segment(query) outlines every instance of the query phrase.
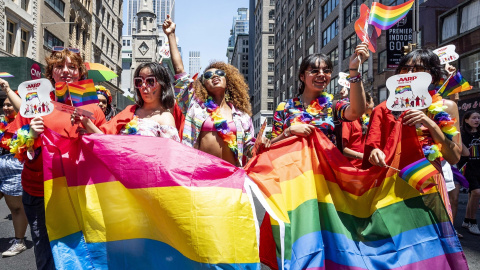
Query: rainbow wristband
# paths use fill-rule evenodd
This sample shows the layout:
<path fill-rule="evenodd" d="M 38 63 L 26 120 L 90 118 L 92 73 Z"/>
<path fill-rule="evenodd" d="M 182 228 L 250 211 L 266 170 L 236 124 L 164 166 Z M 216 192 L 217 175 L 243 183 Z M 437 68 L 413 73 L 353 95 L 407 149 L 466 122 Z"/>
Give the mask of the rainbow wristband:
<path fill-rule="evenodd" d="M 362 77 L 360 73 L 357 76 L 353 77 L 352 78 L 349 74 L 346 79 L 351 83 L 357 83 L 362 81 Z"/>

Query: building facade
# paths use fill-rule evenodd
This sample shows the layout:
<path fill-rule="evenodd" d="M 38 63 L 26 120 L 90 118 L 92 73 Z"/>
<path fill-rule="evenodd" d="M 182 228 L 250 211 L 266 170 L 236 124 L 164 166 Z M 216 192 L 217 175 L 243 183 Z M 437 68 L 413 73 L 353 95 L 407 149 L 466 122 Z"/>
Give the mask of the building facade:
<path fill-rule="evenodd" d="M 228 61 L 228 63 L 231 63 L 232 56 L 235 45 L 235 43 L 239 34 L 248 34 L 249 32 L 249 12 L 248 8 L 238 8 L 237 12 L 237 16 L 236 14 L 233 19 L 232 28 L 230 32 L 230 36 L 228 40 L 227 52 L 226 54 Z"/>
<path fill-rule="evenodd" d="M 193 75 L 192 76 L 197 73 L 201 73 L 201 64 L 200 51 L 190 51 L 189 54 L 189 74 Z"/>
<path fill-rule="evenodd" d="M 268 124 L 266 131 L 270 133 L 273 121 L 274 101 L 274 60 L 275 38 L 274 34 L 275 12 L 275 1 L 271 0 L 259 0 L 255 3 L 253 21 L 254 21 L 251 33 L 255 35 L 254 42 L 251 46 L 253 49 L 251 65 L 252 65 L 250 77 L 253 81 L 250 85 L 250 89 L 252 109 L 252 119 L 256 133 L 266 119 Z"/>
<path fill-rule="evenodd" d="M 153 8 L 154 12 L 157 16 L 157 24 L 162 25 L 166 18 L 166 15 L 169 14 L 174 22 L 175 4 L 175 0 L 153 0 Z M 123 33 L 127 36 L 132 36 L 132 28 L 134 27 L 136 19 L 136 15 L 138 12 L 140 3 L 139 0 L 128 0 L 125 8 L 125 12 L 127 20 L 125 26 Z"/>

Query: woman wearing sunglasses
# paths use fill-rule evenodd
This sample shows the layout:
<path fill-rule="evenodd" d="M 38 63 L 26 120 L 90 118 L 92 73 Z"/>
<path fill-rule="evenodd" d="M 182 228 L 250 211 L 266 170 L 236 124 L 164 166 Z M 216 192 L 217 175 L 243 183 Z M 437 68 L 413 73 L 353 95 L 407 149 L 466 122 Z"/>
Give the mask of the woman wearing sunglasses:
<path fill-rule="evenodd" d="M 55 269 L 54 263 L 45 223 L 44 190 L 43 167 L 41 145 L 39 135 L 47 128 L 67 138 L 74 138 L 78 137 L 78 133 L 79 125 L 70 123 L 70 115 L 55 109 L 51 114 L 45 116 L 32 118 L 23 118 L 20 114 L 8 127 L 5 136 L 12 138 L 11 145 L 18 145 L 20 137 L 25 140 L 34 140 L 33 151 L 23 150 L 16 152 L 16 156 L 24 162 L 24 168 L 22 174 L 22 185 L 24 191 L 22 197 L 25 211 L 31 230 L 32 241 L 33 241 L 37 269 Z M 58 82 L 65 82 L 69 83 L 78 81 L 86 78 L 87 72 L 82 58 L 78 52 L 72 49 L 56 48 L 46 60 L 47 64 L 46 69 L 46 77 L 54 84 Z M 105 122 L 105 117 L 101 109 L 95 104 L 89 104 L 79 108 L 91 112 L 95 118 L 94 125 L 99 126 Z"/>
<path fill-rule="evenodd" d="M 167 69 L 158 63 L 151 62 L 139 65 L 134 73 L 134 80 L 136 105 L 129 106 L 104 125 L 98 128 L 87 118 L 73 115 L 74 121 L 80 120 L 89 133 L 119 134 L 132 135 L 138 135 L 168 138 L 181 142 L 175 122 L 181 123 L 181 113 L 177 115 L 177 121 L 173 115 L 175 103 L 172 84 Z"/>
<path fill-rule="evenodd" d="M 293 135 L 305 137 L 310 136 L 317 127 L 327 136 L 333 144 L 337 144 L 337 141 L 342 139 L 340 135 L 336 139 L 334 119 L 336 118 L 340 121 L 353 121 L 361 117 L 365 110 L 366 104 L 364 91 L 360 73 L 358 72 L 358 68 L 361 63 L 359 58 L 364 62 L 369 56 L 369 52 L 366 44 L 362 44 L 358 45 L 350 59 L 349 68 L 350 75 L 349 80 L 351 84 L 350 93 L 350 103 L 345 99 L 337 101 L 333 101 L 333 96 L 325 91 L 331 79 L 333 66 L 330 58 L 323 54 L 313 54 L 306 57 L 301 63 L 298 77 L 299 81 L 299 96 L 280 103 L 278 106 L 274 115 L 274 125 L 272 133 L 272 143 L 282 140 Z"/>
<path fill-rule="evenodd" d="M 175 32 L 175 25 L 168 16 L 163 25 L 163 30 L 168 38 L 172 60 L 176 75 L 175 89 L 177 102 L 185 115 L 185 127 L 182 143 L 218 157 L 236 166 L 244 166 L 254 143 L 254 131 L 252 122 L 250 117 L 251 111 L 248 93 L 248 87 L 243 77 L 236 68 L 231 65 L 221 62 L 211 63 L 200 78 L 194 81 L 185 73 L 181 57 L 177 47 Z"/>

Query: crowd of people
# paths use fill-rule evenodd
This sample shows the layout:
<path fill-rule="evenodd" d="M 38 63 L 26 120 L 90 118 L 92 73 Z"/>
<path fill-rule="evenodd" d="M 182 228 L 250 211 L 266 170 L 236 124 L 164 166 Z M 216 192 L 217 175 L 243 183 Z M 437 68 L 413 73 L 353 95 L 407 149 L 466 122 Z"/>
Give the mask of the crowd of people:
<path fill-rule="evenodd" d="M 15 231 L 15 240 L 11 248 L 4 252 L 2 256 L 13 256 L 25 250 L 25 231 L 29 224 L 38 269 L 55 269 L 45 223 L 42 153 L 39 137 L 46 128 L 68 138 L 90 133 L 155 136 L 171 139 L 222 159 L 238 167 L 244 166 L 252 155 L 252 148 L 256 141 L 247 86 L 243 77 L 235 67 L 223 62 L 212 62 L 196 80 L 185 72 L 182 60 L 176 44 L 175 24 L 168 16 L 163 25 L 163 30 L 168 39 L 174 71 L 174 82 L 165 67 L 158 63 L 145 63 L 138 66 L 134 73 L 135 105 L 129 106 L 117 114 L 112 104 L 112 95 L 104 86 L 97 86 L 99 103 L 79 107 L 94 114 L 94 121 L 75 112 L 71 115 L 56 110 L 44 117 L 25 118 L 17 112 L 22 101 L 10 88 L 7 81 L 0 79 L 0 84 L 7 97 L 3 105 L 4 115 L 1 119 L 0 132 L 2 150 L 0 158 L 0 198 L 4 197 L 11 212 Z M 480 112 L 468 111 L 460 122 L 456 102 L 436 96 L 439 83 L 448 76 L 438 57 L 429 49 L 419 49 L 411 52 L 402 59 L 395 73 L 427 72 L 431 74 L 433 79 L 429 88 L 437 111 L 409 109 L 405 113 L 388 110 L 384 101 L 374 108 L 373 99 L 364 90 L 359 66 L 370 57 L 367 45 L 363 43 L 357 46 L 349 62 L 349 92 L 343 89 L 341 98 L 336 100 L 326 90 L 332 78 L 333 65 L 329 57 L 323 54 L 312 54 L 302 60 L 298 76 L 298 96 L 281 102 L 275 111 L 271 138 L 260 138 L 266 152 L 271 144 L 292 136 L 308 137 L 319 129 L 357 168 L 366 168 L 370 166 L 386 166 L 383 150 L 388 147 L 386 138 L 397 120 L 416 128 L 424 155 L 443 173 L 434 176 L 437 185 L 449 192 L 450 200 L 443 201 L 455 218 L 458 198 L 462 175 L 453 173 L 452 166 L 465 169 L 465 175 L 469 185 L 469 201 L 463 225 L 473 234 L 480 235 L 475 217 L 480 199 L 480 170 L 474 168 L 480 164 Z M 79 53 L 66 48 L 60 51 L 53 51 L 47 59 L 46 76 L 53 84 L 57 82 L 76 82 L 87 78 L 84 63 Z M 25 127 L 29 130 L 23 133 L 33 151 L 15 146 L 14 142 Z"/>

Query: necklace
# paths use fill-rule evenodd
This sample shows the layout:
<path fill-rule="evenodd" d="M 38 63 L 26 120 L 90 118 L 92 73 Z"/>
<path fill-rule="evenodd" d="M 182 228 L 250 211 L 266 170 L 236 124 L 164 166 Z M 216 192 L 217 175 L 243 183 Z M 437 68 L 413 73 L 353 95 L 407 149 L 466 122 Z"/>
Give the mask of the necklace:
<path fill-rule="evenodd" d="M 297 108 L 292 111 L 293 114 L 297 115 L 293 120 L 291 124 L 307 124 L 311 123 L 314 118 L 319 116 L 327 108 L 327 117 L 331 117 L 333 112 L 332 105 L 333 95 L 323 91 L 319 97 L 311 101 L 309 105 L 305 108 L 303 100 L 299 98 L 303 110 L 300 110 Z"/>
<path fill-rule="evenodd" d="M 213 120 L 216 131 L 217 130 L 218 134 L 224 141 L 230 149 L 236 156 L 238 153 L 238 149 L 236 137 L 236 134 L 231 131 L 229 127 L 226 119 L 221 116 L 220 107 L 216 104 L 211 96 L 208 97 L 204 104 L 210 116 Z"/>

